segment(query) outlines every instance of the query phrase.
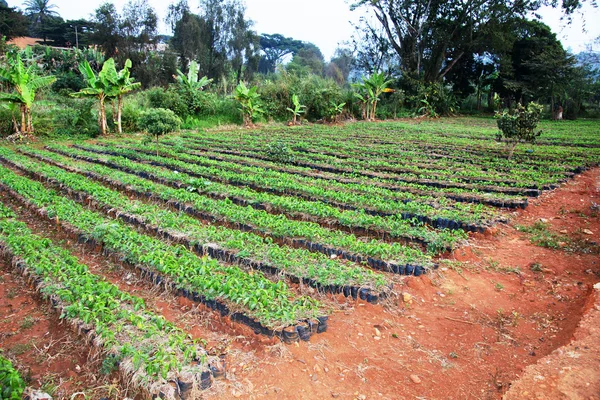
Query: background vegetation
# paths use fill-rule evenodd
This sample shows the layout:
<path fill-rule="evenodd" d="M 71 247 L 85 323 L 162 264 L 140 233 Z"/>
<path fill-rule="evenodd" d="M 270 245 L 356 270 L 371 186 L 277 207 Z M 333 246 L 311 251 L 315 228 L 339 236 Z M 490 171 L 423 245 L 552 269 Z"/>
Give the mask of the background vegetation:
<path fill-rule="evenodd" d="M 185 0 L 170 4 L 166 18 L 171 35 L 161 35 L 158 31 L 159 16 L 146 0 L 131 0 L 119 11 L 110 1 L 98 7 L 90 20 L 63 20 L 50 0 L 28 0 L 22 10 L 9 7 L 4 0 L 0 0 L 0 62 L 1 76 L 0 135 L 6 136 L 17 132 L 56 136 L 92 136 L 105 132 L 131 132 L 145 130 L 139 123 L 142 111 L 153 108 L 171 110 L 182 122 L 182 127 L 191 129 L 221 124 L 252 124 L 258 121 L 334 122 L 346 119 L 378 119 L 425 116 L 432 117 L 462 113 L 487 114 L 535 102 L 543 105 L 543 117 L 557 119 L 595 118 L 600 116 L 600 54 L 591 49 L 576 55 L 567 52 L 547 25 L 529 18 L 545 2 L 449 1 L 357 1 L 350 7 L 367 9 L 374 18 L 365 18 L 352 38 L 327 62 L 317 46 L 278 34 L 257 34 L 241 0 L 200 0 L 200 11 L 194 14 Z M 25 106 L 25 116 L 31 114 L 32 123 L 20 124 L 21 104 L 13 98 L 30 81 L 50 83 L 35 88 L 34 99 Z M 22 50 L 7 42 L 22 35 L 38 38 L 39 44 Z M 550 4 L 561 8 L 568 19 L 581 2 L 561 1 Z M 18 61 L 30 76 L 26 82 L 12 75 Z M 101 72 L 111 62 L 110 74 Z"/>

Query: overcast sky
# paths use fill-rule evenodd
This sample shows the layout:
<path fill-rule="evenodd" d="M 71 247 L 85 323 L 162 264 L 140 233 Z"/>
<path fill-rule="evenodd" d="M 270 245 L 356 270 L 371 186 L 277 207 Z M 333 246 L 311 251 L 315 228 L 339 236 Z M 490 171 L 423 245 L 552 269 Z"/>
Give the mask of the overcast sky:
<path fill-rule="evenodd" d="M 247 16 L 255 22 L 255 29 L 260 33 L 278 33 L 315 44 L 320 48 L 327 59 L 331 57 L 339 43 L 349 40 L 353 32 L 350 21 L 357 22 L 361 15 L 361 11 L 350 12 L 347 0 L 246 0 Z M 583 50 L 584 46 L 600 36 L 600 9 L 586 5 L 569 26 L 560 21 L 560 10 L 546 9 L 542 11 L 543 22 L 549 25 L 563 43 L 564 47 L 575 52 Z M 52 4 L 57 4 L 60 15 L 65 19 L 87 18 L 104 0 L 52 0 Z M 169 1 L 149 0 L 163 21 Z M 10 6 L 22 6 L 23 0 L 7 0 Z M 128 0 L 114 0 L 115 4 L 119 10 Z M 163 22 L 161 31 L 167 30 Z M 195 0 L 189 0 L 190 5 L 194 4 Z M 596 45 L 594 49 L 599 50 L 600 45 Z"/>

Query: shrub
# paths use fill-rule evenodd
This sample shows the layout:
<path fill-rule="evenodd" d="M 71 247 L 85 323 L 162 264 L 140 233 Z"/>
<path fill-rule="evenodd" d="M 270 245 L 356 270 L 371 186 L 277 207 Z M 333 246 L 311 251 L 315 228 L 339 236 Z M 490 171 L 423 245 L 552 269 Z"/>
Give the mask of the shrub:
<path fill-rule="evenodd" d="M 138 122 L 139 127 L 156 138 L 156 150 L 158 155 L 159 136 L 179 130 L 181 124 L 181 120 L 173 111 L 166 109 L 156 108 L 141 113 Z"/>
<path fill-rule="evenodd" d="M 281 163 L 292 163 L 296 160 L 292 149 L 284 142 L 276 141 L 277 142 L 267 143 L 265 150 L 265 154 L 273 161 Z"/>
<path fill-rule="evenodd" d="M 171 110 L 160 108 L 155 108 L 141 113 L 137 124 L 146 132 L 154 136 L 159 136 L 179 130 L 181 123 L 180 118 Z"/>
<path fill-rule="evenodd" d="M 501 113 L 497 112 L 495 117 L 500 131 L 497 135 L 497 141 L 505 143 L 508 150 L 508 159 L 511 159 L 517 145 L 522 142 L 534 143 L 536 138 L 541 135 L 542 131 L 535 131 L 541 117 L 543 106 L 532 102 L 525 107 L 519 103 L 513 112 L 505 110 Z"/>
<path fill-rule="evenodd" d="M 182 96 L 173 86 L 166 90 L 162 88 L 157 87 L 149 89 L 145 92 L 148 100 L 149 106 L 153 108 L 159 108 L 168 109 L 172 111 L 181 118 L 191 115 L 190 112 L 190 108 L 187 102 L 187 97 Z"/>
<path fill-rule="evenodd" d="M 75 100 L 67 99 L 62 106 L 54 109 L 52 113 L 52 121 L 51 130 L 47 134 L 57 133 L 72 136 L 76 136 L 80 135 L 92 137 L 98 135 L 97 120 L 94 110 L 95 101 L 92 99 L 87 99 Z"/>

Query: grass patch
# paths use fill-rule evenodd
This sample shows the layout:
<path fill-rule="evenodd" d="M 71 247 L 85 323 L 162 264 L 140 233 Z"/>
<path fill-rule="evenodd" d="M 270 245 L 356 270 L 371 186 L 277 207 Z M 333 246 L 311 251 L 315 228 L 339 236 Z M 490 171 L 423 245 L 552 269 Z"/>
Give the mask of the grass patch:
<path fill-rule="evenodd" d="M 559 249 L 565 246 L 570 240 L 567 236 L 560 235 L 549 230 L 549 224 L 537 220 L 533 225 L 528 226 L 524 225 L 519 225 L 515 228 L 519 231 L 529 234 L 530 242 L 538 246 L 553 249 Z"/>
<path fill-rule="evenodd" d="M 28 316 L 24 318 L 20 325 L 20 328 L 23 330 L 30 329 L 37 321 L 34 317 Z"/>
<path fill-rule="evenodd" d="M 516 228 L 517 230 L 528 234 L 531 243 L 541 247 L 552 249 L 558 249 L 566 251 L 587 254 L 600 254 L 600 247 L 597 242 L 591 241 L 583 235 L 583 231 L 579 230 L 575 232 L 576 237 L 572 238 L 568 236 L 556 233 L 549 229 L 549 224 L 539 221 L 529 226 L 519 224 Z"/>
<path fill-rule="evenodd" d="M 32 345 L 31 343 L 19 343 L 14 345 L 9 349 L 9 353 L 14 356 L 19 356 L 31 350 L 33 346 Z"/>

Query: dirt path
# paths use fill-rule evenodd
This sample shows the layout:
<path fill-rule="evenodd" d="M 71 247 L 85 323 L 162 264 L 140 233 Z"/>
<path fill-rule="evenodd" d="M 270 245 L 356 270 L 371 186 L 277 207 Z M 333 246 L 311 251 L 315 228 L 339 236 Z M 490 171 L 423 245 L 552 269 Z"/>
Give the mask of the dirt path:
<path fill-rule="evenodd" d="M 593 285 L 600 280 L 600 258 L 597 253 L 582 253 L 599 250 L 590 241 L 600 238 L 600 220 L 591 207 L 593 202 L 600 202 L 600 168 L 581 175 L 558 190 L 533 201 L 527 210 L 515 212 L 512 224 L 501 226 L 493 237 L 478 237 L 451 256 L 439 271 L 427 277 L 407 278 L 402 287 L 397 287 L 398 295 L 385 309 L 360 302 L 346 304 L 346 310 L 337 310 L 331 318 L 329 331 L 307 343 L 281 348 L 281 352 L 258 352 L 260 363 L 253 365 L 230 365 L 229 380 L 217 398 L 266 398 L 289 399 L 319 398 L 364 399 L 499 399 L 525 368 L 571 340 Z M 560 246 L 578 248 L 578 253 L 543 248 L 530 243 L 529 235 L 514 229 L 519 225 L 530 225 L 542 219 L 548 223 L 550 232 L 571 237 L 569 244 L 558 242 Z"/>

